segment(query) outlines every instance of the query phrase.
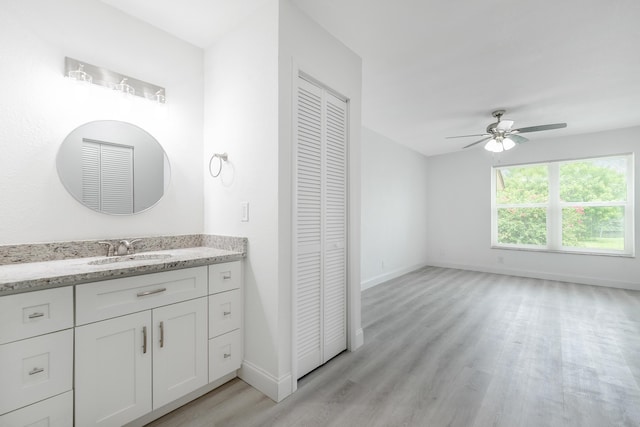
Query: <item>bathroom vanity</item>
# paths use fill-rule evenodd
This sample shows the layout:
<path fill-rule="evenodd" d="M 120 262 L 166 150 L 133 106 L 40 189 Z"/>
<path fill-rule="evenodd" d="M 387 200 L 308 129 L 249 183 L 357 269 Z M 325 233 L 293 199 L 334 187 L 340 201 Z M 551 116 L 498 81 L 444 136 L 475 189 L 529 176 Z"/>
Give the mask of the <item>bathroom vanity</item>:
<path fill-rule="evenodd" d="M 60 426 L 106 426 L 143 425 L 234 378 L 242 360 L 242 259 L 247 252 L 203 247 L 195 247 L 141 253 L 130 257 L 94 257 L 5 265 L 0 267 L 0 427 L 37 425 Z"/>

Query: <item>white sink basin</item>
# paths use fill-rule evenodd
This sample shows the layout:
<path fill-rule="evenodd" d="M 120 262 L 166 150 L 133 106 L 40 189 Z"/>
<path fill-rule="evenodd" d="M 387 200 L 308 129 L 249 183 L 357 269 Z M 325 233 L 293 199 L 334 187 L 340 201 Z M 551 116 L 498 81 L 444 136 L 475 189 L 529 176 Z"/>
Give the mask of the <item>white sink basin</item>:
<path fill-rule="evenodd" d="M 133 254 L 131 255 L 115 256 L 91 261 L 87 264 L 92 265 L 100 265 L 118 263 L 127 262 L 142 261 L 157 260 L 161 260 L 170 258 L 173 254 Z"/>

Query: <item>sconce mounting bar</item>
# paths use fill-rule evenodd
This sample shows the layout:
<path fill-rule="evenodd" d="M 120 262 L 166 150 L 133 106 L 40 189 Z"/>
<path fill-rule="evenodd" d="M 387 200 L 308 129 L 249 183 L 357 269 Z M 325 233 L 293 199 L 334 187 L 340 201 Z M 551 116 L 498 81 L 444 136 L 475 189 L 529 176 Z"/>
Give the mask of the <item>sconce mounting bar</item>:
<path fill-rule="evenodd" d="M 140 80 L 100 67 L 81 61 L 71 58 L 65 56 L 65 76 L 68 76 L 70 71 L 78 70 L 82 66 L 83 71 L 92 76 L 93 80 L 91 83 L 113 89 L 125 79 L 127 84 L 135 90 L 135 95 L 165 104 L 165 99 L 166 95 L 165 88 Z"/>

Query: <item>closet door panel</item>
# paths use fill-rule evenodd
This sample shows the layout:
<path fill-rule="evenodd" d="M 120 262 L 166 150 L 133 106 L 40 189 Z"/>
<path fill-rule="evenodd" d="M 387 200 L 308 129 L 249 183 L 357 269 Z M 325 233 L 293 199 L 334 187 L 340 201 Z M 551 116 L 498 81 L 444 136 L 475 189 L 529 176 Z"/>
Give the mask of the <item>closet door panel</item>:
<path fill-rule="evenodd" d="M 320 254 L 316 253 L 298 254 L 296 270 L 297 276 L 297 344 L 298 366 L 298 376 L 299 378 L 322 364 L 322 324 L 321 307 L 322 303 L 320 283 L 321 271 Z"/>
<path fill-rule="evenodd" d="M 322 350 L 321 339 L 322 335 L 321 310 L 322 299 L 321 288 L 322 278 L 321 274 L 322 194 L 322 90 L 300 79 L 297 96 L 296 155 L 295 176 L 295 213 L 294 236 L 295 253 L 294 281 L 296 285 L 297 305 L 297 343 L 298 375 L 302 376 L 321 364 L 322 358 Z"/>
<path fill-rule="evenodd" d="M 346 102 L 330 94 L 326 94 L 326 131 L 324 203 L 325 218 L 324 231 L 324 252 L 323 263 L 324 281 L 323 304 L 324 308 L 323 319 L 324 340 L 323 345 L 323 363 L 343 351 L 346 347 L 346 267 L 347 191 L 346 185 L 347 155 L 346 149 L 347 115 Z"/>

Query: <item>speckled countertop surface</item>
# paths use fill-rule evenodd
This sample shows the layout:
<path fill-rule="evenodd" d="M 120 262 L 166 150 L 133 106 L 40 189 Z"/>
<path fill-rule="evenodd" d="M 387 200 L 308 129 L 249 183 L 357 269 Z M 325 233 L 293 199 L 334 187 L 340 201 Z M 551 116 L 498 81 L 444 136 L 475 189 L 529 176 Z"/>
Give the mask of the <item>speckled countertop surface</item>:
<path fill-rule="evenodd" d="M 79 284 L 103 280 L 193 267 L 238 260 L 246 256 L 243 252 L 206 247 L 193 247 L 160 251 L 140 252 L 140 254 L 163 254 L 171 256 L 164 259 L 144 259 L 98 265 L 88 264 L 92 261 L 104 259 L 104 256 L 98 257 L 75 258 L 60 260 L 4 265 L 0 265 L 0 296 L 18 293 Z"/>

